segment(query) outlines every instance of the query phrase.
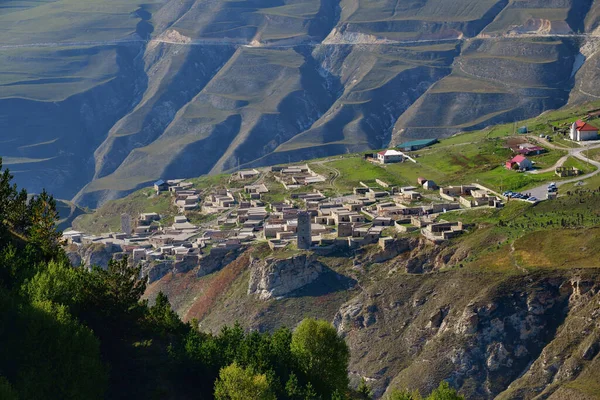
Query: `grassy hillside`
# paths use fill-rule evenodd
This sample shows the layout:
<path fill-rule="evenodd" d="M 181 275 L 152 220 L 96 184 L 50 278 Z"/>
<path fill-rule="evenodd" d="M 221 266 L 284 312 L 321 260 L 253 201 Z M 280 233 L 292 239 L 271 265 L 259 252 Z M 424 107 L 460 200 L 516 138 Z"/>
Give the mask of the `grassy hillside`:
<path fill-rule="evenodd" d="M 125 0 L 98 3 L 62 0 L 35 2 L 6 1 L 0 9 L 0 155 L 12 164 L 20 183 L 35 193 L 46 187 L 57 196 L 94 208 L 109 200 L 122 197 L 162 177 L 171 178 L 225 172 L 238 166 L 270 165 L 379 148 L 415 137 L 447 137 L 455 133 L 527 118 L 564 106 L 570 99 L 576 104 L 599 97 L 593 43 L 573 34 L 592 33 L 597 26 L 597 4 L 564 1 L 534 2 L 497 0 L 471 1 L 418 0 L 409 2 L 345 0 L 338 3 L 321 0 L 255 0 L 245 3 L 160 0 L 140 4 Z"/>
<path fill-rule="evenodd" d="M 411 153 L 417 163 L 408 162 L 384 165 L 371 163 L 365 160 L 362 153 L 307 161 L 311 168 L 327 178 L 326 182 L 312 185 L 313 189 L 318 189 L 329 195 L 350 193 L 360 182 L 377 187 L 376 178 L 396 186 L 414 185 L 419 177 L 433 180 L 440 185 L 468 184 L 477 182 L 497 191 L 513 190 L 522 191 L 553 181 L 568 179 L 557 177 L 552 171 L 553 166 L 570 150 L 572 142 L 566 141 L 563 136 L 552 132 L 552 127 L 564 128 L 570 122 L 586 116 L 589 111 L 599 107 L 599 102 L 547 113 L 532 119 L 509 124 L 498 125 L 478 131 L 464 133 L 442 140 L 430 147 Z M 168 195 L 154 196 L 151 189 L 142 189 L 120 200 L 109 201 L 93 214 L 82 216 L 73 223 L 79 229 L 97 233 L 109 230 L 118 230 L 120 223 L 120 214 L 124 212 L 134 215 L 144 212 L 158 212 L 168 217 L 173 215 L 175 211 L 170 205 Z M 522 173 L 507 170 L 504 166 L 505 161 L 514 156 L 508 145 L 527 141 L 535 143 L 540 134 L 551 135 L 553 143 L 560 148 L 548 148 L 546 153 L 530 157 L 536 164 L 536 169 L 551 171 L 538 174 Z M 209 193 L 212 188 L 243 185 L 243 183 L 228 184 L 228 174 L 202 176 L 191 181 L 204 193 Z M 268 173 L 263 173 L 264 181 L 270 191 L 264 198 L 268 201 L 282 201 L 291 194 Z M 595 171 L 595 167 L 574 157 L 568 157 L 563 166 L 579 168 L 585 174 Z M 600 184 L 600 174 L 579 183 L 584 188 L 597 188 Z M 527 136 L 514 133 L 516 126 L 527 126 L 530 132 Z M 581 187 L 572 183 L 565 186 L 565 192 Z M 591 150 L 589 157 L 595 159 L 597 150 Z M 600 120 L 590 120 L 592 124 L 598 124 Z M 302 192 L 308 189 L 298 189 L 294 191 Z"/>

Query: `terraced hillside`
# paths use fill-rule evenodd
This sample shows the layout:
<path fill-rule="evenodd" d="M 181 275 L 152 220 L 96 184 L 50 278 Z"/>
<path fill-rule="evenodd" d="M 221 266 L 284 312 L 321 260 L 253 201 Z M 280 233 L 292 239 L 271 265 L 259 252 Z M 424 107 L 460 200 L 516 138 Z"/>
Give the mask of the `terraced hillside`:
<path fill-rule="evenodd" d="M 34 193 L 45 186 L 59 198 L 72 199 L 78 205 L 94 207 L 132 191 L 156 179 L 216 173 L 244 166 L 264 165 L 387 146 L 409 138 L 440 137 L 493 124 L 532 117 L 546 110 L 600 97 L 597 52 L 599 43 L 600 1 L 592 0 L 379 0 L 249 0 L 245 1 L 157 0 L 141 4 L 128 0 L 94 2 L 87 0 L 11 0 L 0 3 L 0 155 L 21 184 Z"/>

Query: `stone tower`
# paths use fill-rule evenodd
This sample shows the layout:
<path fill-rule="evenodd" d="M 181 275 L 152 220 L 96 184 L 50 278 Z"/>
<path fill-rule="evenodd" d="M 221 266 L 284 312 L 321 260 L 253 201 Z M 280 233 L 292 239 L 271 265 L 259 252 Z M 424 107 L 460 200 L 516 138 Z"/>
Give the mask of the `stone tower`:
<path fill-rule="evenodd" d="M 121 231 L 127 235 L 129 235 L 132 233 L 131 218 L 129 214 L 125 213 L 121 214 Z"/>
<path fill-rule="evenodd" d="M 309 213 L 305 211 L 300 211 L 298 214 L 297 237 L 297 245 L 298 249 L 302 249 L 306 250 L 310 248 L 312 244 L 311 223 L 311 217 Z"/>

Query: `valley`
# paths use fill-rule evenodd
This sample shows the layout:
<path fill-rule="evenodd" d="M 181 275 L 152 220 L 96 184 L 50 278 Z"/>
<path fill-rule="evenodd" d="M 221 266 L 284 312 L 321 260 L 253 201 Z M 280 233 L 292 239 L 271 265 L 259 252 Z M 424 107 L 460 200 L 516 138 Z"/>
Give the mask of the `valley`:
<path fill-rule="evenodd" d="M 213 174 L 385 147 L 410 139 L 443 137 L 500 123 L 533 117 L 545 111 L 598 98 L 596 66 L 598 7 L 595 1 L 569 1 L 533 2 L 498 0 L 480 1 L 462 0 L 451 6 L 437 0 L 369 4 L 361 1 L 253 1 L 246 4 L 199 1 L 156 1 L 140 6 L 127 0 L 112 0 L 99 5 L 69 0 L 34 3 L 8 2 L 0 8 L 0 155 L 15 173 L 17 181 L 35 193 L 45 187 L 59 197 L 91 209 L 130 193 L 158 179 Z"/>
<path fill-rule="evenodd" d="M 600 0 L 148 0 L 6 0 L 0 1 L 0 338 L 0 399 L 122 399 L 459 400 L 600 400 Z"/>

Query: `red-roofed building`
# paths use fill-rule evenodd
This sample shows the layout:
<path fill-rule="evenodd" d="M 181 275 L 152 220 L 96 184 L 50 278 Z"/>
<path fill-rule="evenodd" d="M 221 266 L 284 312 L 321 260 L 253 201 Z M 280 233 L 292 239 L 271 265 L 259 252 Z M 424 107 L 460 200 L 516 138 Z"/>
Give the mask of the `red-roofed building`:
<path fill-rule="evenodd" d="M 571 140 L 580 141 L 595 140 L 599 139 L 598 132 L 598 128 L 580 120 L 579 120 L 572 124 L 570 132 L 570 136 Z"/>
<path fill-rule="evenodd" d="M 521 148 L 519 151 L 520 154 L 525 155 L 538 155 L 543 153 L 547 150 L 545 148 L 538 146 L 526 146 L 528 147 Z"/>
<path fill-rule="evenodd" d="M 533 166 L 532 162 L 524 156 L 522 155 L 517 155 L 512 159 L 506 162 L 506 168 L 508 169 L 530 170 Z"/>

